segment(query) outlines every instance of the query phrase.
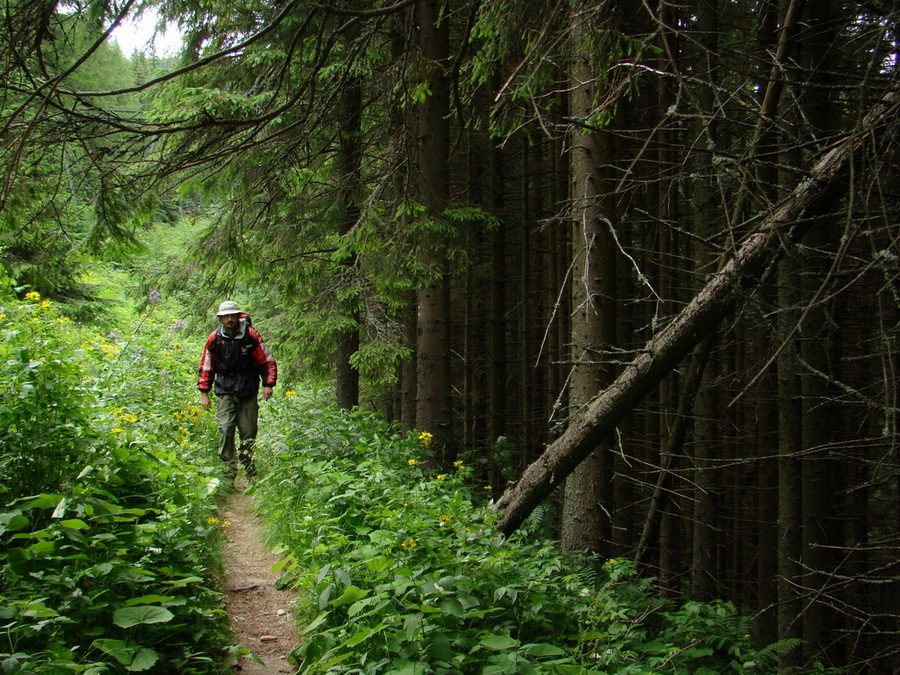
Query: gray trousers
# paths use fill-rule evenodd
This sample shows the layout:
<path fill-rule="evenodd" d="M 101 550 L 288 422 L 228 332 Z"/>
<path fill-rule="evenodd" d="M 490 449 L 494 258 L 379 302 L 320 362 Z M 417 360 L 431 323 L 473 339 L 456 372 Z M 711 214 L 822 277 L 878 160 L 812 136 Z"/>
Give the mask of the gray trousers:
<path fill-rule="evenodd" d="M 215 415 L 219 433 L 219 441 L 218 452 L 220 458 L 236 472 L 238 460 L 242 463 L 249 476 L 255 475 L 255 468 L 253 464 L 253 445 L 257 436 L 258 402 L 256 395 L 242 400 L 232 395 L 216 396 L 216 411 Z M 239 434 L 241 442 L 238 448 L 235 444 L 235 432 L 236 428 Z"/>

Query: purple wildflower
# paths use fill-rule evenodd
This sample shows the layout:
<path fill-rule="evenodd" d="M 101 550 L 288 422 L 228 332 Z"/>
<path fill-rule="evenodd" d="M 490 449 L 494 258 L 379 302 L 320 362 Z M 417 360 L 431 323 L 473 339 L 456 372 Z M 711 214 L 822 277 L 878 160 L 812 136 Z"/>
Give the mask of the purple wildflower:
<path fill-rule="evenodd" d="M 184 321 L 180 319 L 176 321 L 170 326 L 171 331 L 172 330 L 177 331 L 183 328 L 184 326 Z"/>
<path fill-rule="evenodd" d="M 159 302 L 161 298 L 161 295 L 158 290 L 153 290 L 149 293 L 148 300 L 149 304 L 155 304 Z"/>

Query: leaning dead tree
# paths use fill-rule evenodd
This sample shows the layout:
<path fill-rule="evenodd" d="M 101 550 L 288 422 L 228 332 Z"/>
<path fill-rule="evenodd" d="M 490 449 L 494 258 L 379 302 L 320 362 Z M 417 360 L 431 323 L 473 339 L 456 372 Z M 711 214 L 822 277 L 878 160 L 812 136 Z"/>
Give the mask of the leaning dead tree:
<path fill-rule="evenodd" d="M 499 530 L 507 535 L 513 533 L 532 512 L 625 418 L 660 381 L 702 340 L 716 330 L 720 323 L 759 282 L 766 270 L 775 263 L 788 245 L 798 242 L 815 223 L 818 216 L 828 212 L 847 192 L 857 151 L 875 145 L 882 136 L 891 144 L 890 134 L 882 133 L 900 113 L 900 94 L 890 94 L 866 116 L 859 128 L 825 154 L 793 192 L 770 211 L 729 261 L 675 318 L 652 337 L 637 357 L 627 365 L 621 375 L 572 421 L 564 433 L 545 450 L 525 471 L 516 484 L 504 493 L 493 508 L 500 513 Z"/>

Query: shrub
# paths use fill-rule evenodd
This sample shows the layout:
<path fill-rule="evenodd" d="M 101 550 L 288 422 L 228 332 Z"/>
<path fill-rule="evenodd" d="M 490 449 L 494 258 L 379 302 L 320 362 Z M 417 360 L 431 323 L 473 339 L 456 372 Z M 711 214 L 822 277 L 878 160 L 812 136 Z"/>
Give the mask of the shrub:
<path fill-rule="evenodd" d="M 204 439 L 216 437 L 210 419 L 186 401 L 195 398 L 193 364 L 183 357 L 170 321 L 155 319 L 164 309 L 149 306 L 131 328 L 107 327 L 101 334 L 59 316 L 53 304 L 30 292 L 23 303 L 8 299 L 0 310 L 7 328 L 0 348 L 5 390 L 0 410 L 0 469 L 4 478 L 0 512 L 0 620 L 4 629 L 0 647 L 0 670 L 4 673 L 124 672 L 185 673 L 227 672 L 219 657 L 227 643 L 227 626 L 220 593 L 214 588 L 221 534 L 215 515 L 222 467 Z"/>
<path fill-rule="evenodd" d="M 295 653 L 302 662 L 301 673 L 631 673 L 760 672 L 766 655 L 752 650 L 746 622 L 726 603 L 674 605 L 655 599 L 651 580 L 639 579 L 628 561 L 597 561 L 562 554 L 554 541 L 540 536 L 542 513 L 537 512 L 525 527 L 507 540 L 496 531 L 485 489 L 466 462 L 458 462 L 451 473 L 441 473 L 429 463 L 428 434 L 403 434 L 370 413 L 337 411 L 321 404 L 314 394 L 278 397 L 267 409 L 257 458 L 264 474 L 255 489 L 273 539 L 281 543 L 286 554 L 283 580 L 303 592 L 308 620 L 305 643 Z"/>

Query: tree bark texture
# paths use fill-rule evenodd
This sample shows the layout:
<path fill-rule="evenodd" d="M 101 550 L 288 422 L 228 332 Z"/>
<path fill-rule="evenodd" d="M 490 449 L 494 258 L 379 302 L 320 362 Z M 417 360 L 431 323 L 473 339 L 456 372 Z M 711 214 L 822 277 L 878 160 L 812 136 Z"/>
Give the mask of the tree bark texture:
<path fill-rule="evenodd" d="M 362 85 L 359 77 L 354 75 L 349 77 L 342 91 L 340 108 L 339 185 L 339 199 L 343 213 L 343 222 L 340 228 L 340 235 L 347 235 L 357 223 L 361 212 L 358 201 L 360 197 L 361 146 L 360 141 L 362 110 Z M 360 325 L 361 321 L 360 300 L 356 291 L 343 291 L 343 297 L 338 300 L 340 314 L 349 326 L 341 331 L 336 351 L 336 395 L 338 407 L 350 409 L 359 404 L 359 371 L 351 364 L 350 359 L 360 349 Z M 343 260 L 344 282 L 341 286 L 353 288 L 358 258 L 355 254 Z"/>
<path fill-rule="evenodd" d="M 421 261 L 429 277 L 417 295 L 417 392 L 416 427 L 432 434 L 434 451 L 440 463 L 447 462 L 452 455 L 450 348 L 450 304 L 449 267 L 444 240 L 439 227 L 426 223 L 421 248 Z M 449 82 L 447 73 L 449 53 L 449 33 L 448 20 L 441 12 L 442 3 L 432 0 L 419 0 L 418 9 L 420 46 L 423 62 L 423 78 L 430 92 L 421 105 L 417 160 L 421 180 L 419 199 L 426 209 L 426 218 L 435 224 L 443 220 L 449 197 Z"/>
<path fill-rule="evenodd" d="M 616 340 L 616 294 L 615 243 L 609 230 L 616 225 L 607 174 L 614 152 L 611 138 L 606 132 L 590 131 L 577 126 L 570 139 L 571 210 L 573 251 L 571 337 L 573 364 L 570 379 L 570 418 L 574 417 L 613 379 L 609 353 Z M 566 479 L 560 538 L 563 550 L 586 550 L 601 552 L 611 538 L 612 484 L 612 459 L 607 447 L 598 447 Z M 572 117 L 587 123 L 594 110 L 595 91 L 592 74 L 594 66 L 588 53 L 578 50 L 571 54 L 569 108 Z M 593 12 L 586 11 L 587 3 L 576 2 L 570 12 L 572 44 L 581 44 L 593 29 Z"/>

